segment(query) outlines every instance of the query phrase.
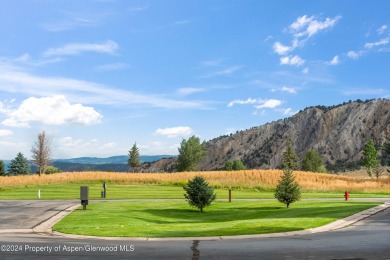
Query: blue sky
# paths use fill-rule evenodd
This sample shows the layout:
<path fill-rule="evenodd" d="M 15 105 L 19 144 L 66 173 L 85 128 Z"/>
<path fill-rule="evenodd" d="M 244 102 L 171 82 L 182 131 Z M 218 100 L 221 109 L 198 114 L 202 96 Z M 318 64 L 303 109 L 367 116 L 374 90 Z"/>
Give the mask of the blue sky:
<path fill-rule="evenodd" d="M 87 1 L 35 0 L 1 1 L 0 24 L 0 159 L 13 159 L 19 151 L 31 158 L 30 150 L 39 132 L 44 130 L 52 138 L 53 158 L 66 158 L 84 156 L 97 156 L 102 157 L 126 154 L 135 141 L 143 155 L 176 154 L 181 139 L 194 135 L 206 140 L 290 116 L 308 106 L 338 104 L 348 100 L 390 97 L 390 1 L 313 1 L 197 0 L 191 1 L 171 0 L 139 1 L 91 0 Z"/>

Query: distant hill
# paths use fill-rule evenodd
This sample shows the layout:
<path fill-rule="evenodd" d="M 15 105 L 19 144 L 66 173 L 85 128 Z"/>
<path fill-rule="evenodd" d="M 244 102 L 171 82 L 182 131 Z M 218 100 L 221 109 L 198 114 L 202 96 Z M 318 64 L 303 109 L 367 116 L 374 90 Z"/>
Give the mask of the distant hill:
<path fill-rule="evenodd" d="M 83 157 L 67 159 L 54 159 L 51 164 L 52 166 L 56 167 L 60 170 L 65 172 L 66 171 L 104 171 L 127 172 L 129 169 L 129 165 L 128 167 L 127 161 L 129 157 L 126 155 L 121 156 L 114 156 L 106 158 L 90 157 Z M 153 162 L 158 161 L 165 158 L 172 158 L 177 157 L 172 155 L 154 155 L 150 156 L 146 155 L 141 155 L 140 160 L 142 164 L 149 164 Z M 37 172 L 37 167 L 30 162 L 30 167 L 32 172 Z M 9 160 L 4 160 L 6 171 L 11 161 Z"/>
<path fill-rule="evenodd" d="M 56 159 L 52 161 L 54 162 L 64 162 L 68 163 L 85 164 L 93 164 L 97 165 L 110 164 L 127 164 L 129 157 L 128 155 L 122 155 L 118 156 L 114 156 L 106 158 L 90 157 L 84 157 L 65 159 Z M 140 158 L 141 163 L 157 161 L 163 158 L 171 158 L 176 156 L 168 155 L 141 155 Z"/>

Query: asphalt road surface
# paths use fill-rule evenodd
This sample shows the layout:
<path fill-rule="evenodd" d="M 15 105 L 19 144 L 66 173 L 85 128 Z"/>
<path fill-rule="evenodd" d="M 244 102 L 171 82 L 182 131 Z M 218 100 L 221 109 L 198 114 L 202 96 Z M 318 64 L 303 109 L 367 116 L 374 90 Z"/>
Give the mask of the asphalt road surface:
<path fill-rule="evenodd" d="M 2 200 L 0 203 L 0 230 L 5 229 L 27 229 L 32 228 L 52 217 L 52 216 L 65 209 L 79 202 L 80 201 L 59 201 L 51 200 L 53 201 L 21 200 Z"/>
<path fill-rule="evenodd" d="M 336 231 L 314 234 L 275 238 L 239 239 L 227 240 L 193 241 L 147 241 L 127 240 L 75 239 L 39 234 L 0 234 L 0 259 L 109 259 L 163 259 L 390 259 L 390 208 L 348 227 Z M 9 214 L 3 212 L 4 209 L 0 203 L 0 222 L 4 221 L 2 217 Z M 21 218 L 24 213 L 17 213 Z"/>

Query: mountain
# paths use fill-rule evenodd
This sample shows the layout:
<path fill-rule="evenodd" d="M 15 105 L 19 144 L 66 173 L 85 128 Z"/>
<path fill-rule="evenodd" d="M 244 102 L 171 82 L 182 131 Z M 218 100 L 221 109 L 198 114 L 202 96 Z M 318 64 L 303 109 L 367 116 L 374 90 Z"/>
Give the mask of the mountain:
<path fill-rule="evenodd" d="M 288 140 L 290 138 L 300 159 L 310 147 L 319 152 L 324 162 L 329 165 L 339 162 L 355 162 L 361 160 L 363 146 L 372 138 L 378 144 L 383 144 L 386 138 L 390 133 L 390 100 L 371 100 L 365 102 L 361 101 L 349 102 L 342 105 L 327 107 L 323 106 L 311 107 L 304 110 L 289 118 L 270 123 L 228 136 L 223 136 L 207 142 L 208 155 L 198 167 L 202 170 L 220 169 L 224 167 L 226 161 L 241 159 L 248 168 L 275 168 L 279 166 Z"/>
<path fill-rule="evenodd" d="M 382 145 L 390 134 L 390 100 L 382 100 L 374 100 L 349 102 L 334 106 L 319 106 L 307 108 L 291 117 L 236 133 L 219 137 L 207 142 L 207 155 L 198 166 L 198 170 L 213 170 L 222 169 L 228 160 L 242 160 L 248 169 L 258 169 L 277 168 L 281 163 L 282 155 L 290 138 L 298 155 L 301 159 L 308 149 L 312 148 L 319 152 L 323 160 L 329 168 L 338 171 L 344 167 L 357 166 L 361 158 L 364 145 L 372 138 L 377 145 Z M 173 161 L 168 163 L 172 165 Z M 150 165 L 155 168 L 154 164 Z"/>
<path fill-rule="evenodd" d="M 80 164 L 93 164 L 97 165 L 108 164 L 127 164 L 129 157 L 128 155 L 122 155 L 120 156 L 114 156 L 106 158 L 90 157 L 83 157 L 67 159 L 56 159 L 52 161 L 54 162 L 62 162 Z M 163 158 L 171 158 L 176 156 L 168 155 L 155 155 L 149 156 L 141 155 L 140 158 L 141 163 L 157 161 Z"/>

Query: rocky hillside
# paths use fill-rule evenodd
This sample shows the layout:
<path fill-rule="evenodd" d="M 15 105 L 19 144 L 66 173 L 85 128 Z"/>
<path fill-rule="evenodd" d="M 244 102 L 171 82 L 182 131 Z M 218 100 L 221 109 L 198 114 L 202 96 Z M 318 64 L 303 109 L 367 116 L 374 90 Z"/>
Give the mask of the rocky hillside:
<path fill-rule="evenodd" d="M 359 100 L 331 107 L 319 106 L 307 108 L 291 117 L 233 134 L 219 137 L 207 142 L 208 154 L 199 166 L 199 170 L 211 170 L 222 169 L 228 160 L 242 160 L 249 169 L 258 169 L 275 168 L 280 166 L 282 155 L 290 137 L 298 155 L 301 159 L 309 148 L 317 149 L 326 165 L 343 164 L 357 162 L 361 159 L 363 147 L 371 137 L 378 144 L 383 144 L 386 138 L 390 136 L 390 100 L 372 100 L 363 102 Z M 148 165 L 153 171 L 173 169 L 175 160 L 156 162 Z"/>
<path fill-rule="evenodd" d="M 390 100 L 373 100 L 364 102 L 360 101 L 346 103 L 342 105 L 330 107 L 319 106 L 308 108 L 289 118 L 270 123 L 228 136 L 223 136 L 207 142 L 208 155 L 198 167 L 202 170 L 222 169 L 226 161 L 241 159 L 248 168 L 274 168 L 280 166 L 282 154 L 290 137 L 298 154 L 302 158 L 305 152 L 310 148 L 317 150 L 326 164 L 334 164 L 338 161 L 351 162 L 360 160 L 362 148 L 371 137 L 378 144 L 382 144 L 390 133 Z"/>

